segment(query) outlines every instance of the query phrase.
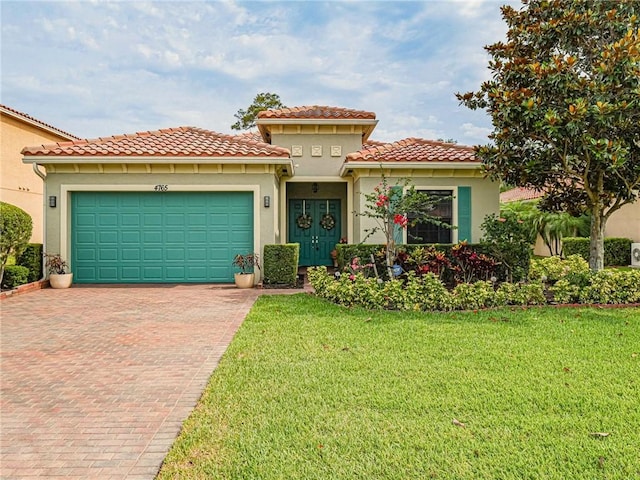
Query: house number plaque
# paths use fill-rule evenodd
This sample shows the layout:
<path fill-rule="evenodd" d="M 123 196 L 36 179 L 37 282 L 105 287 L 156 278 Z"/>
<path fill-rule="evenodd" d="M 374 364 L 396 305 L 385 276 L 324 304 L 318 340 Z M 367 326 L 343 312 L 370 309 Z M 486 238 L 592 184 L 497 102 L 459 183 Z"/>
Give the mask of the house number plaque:
<path fill-rule="evenodd" d="M 164 184 L 157 184 L 159 185 L 155 185 L 154 190 L 158 192 L 163 192 L 168 191 L 168 185 Z"/>

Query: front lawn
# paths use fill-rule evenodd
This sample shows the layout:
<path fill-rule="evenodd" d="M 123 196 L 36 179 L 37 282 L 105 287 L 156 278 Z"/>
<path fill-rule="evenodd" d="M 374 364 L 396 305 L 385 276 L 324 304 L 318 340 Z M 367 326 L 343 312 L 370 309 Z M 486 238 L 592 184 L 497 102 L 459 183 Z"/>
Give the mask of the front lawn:
<path fill-rule="evenodd" d="M 306 294 L 260 297 L 216 370 L 200 402 L 167 457 L 158 479 L 287 479 L 640 479 L 640 308 L 540 308 L 441 313 L 376 312 L 340 307 Z"/>

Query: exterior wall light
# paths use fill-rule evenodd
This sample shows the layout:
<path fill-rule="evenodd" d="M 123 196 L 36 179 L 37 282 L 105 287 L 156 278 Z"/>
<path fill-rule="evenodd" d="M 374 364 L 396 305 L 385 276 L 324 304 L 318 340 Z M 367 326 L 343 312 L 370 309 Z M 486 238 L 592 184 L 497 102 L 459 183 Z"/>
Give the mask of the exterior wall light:
<path fill-rule="evenodd" d="M 55 208 L 57 203 L 57 197 L 55 196 L 49 196 L 49 205 L 51 208 Z"/>
<path fill-rule="evenodd" d="M 265 208 L 269 208 L 270 206 L 270 195 L 269 197 L 268 195 L 263 197 L 263 204 Z"/>

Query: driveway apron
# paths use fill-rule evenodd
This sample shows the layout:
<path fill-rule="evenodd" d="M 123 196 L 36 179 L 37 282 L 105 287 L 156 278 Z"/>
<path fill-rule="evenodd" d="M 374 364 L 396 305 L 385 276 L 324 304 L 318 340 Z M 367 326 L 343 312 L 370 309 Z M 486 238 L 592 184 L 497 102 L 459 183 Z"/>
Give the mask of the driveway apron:
<path fill-rule="evenodd" d="M 106 479 L 153 479 L 184 421 L 196 404 L 211 374 L 260 292 L 256 289 L 240 290 L 230 286 L 195 285 L 164 285 L 160 286 L 73 287 L 67 290 L 45 289 L 0 301 L 1 317 L 0 477 L 4 479 L 77 478 Z"/>

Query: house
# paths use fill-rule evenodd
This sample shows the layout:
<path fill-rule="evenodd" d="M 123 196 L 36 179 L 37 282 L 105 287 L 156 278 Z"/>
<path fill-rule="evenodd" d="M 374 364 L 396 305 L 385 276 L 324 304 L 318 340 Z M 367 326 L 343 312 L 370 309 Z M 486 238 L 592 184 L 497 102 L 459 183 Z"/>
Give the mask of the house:
<path fill-rule="evenodd" d="M 625 205 L 611 215 L 605 227 L 605 237 L 628 238 L 635 242 L 640 242 L 640 200 L 634 203 Z M 544 192 L 535 189 L 522 187 L 516 187 L 500 194 L 500 203 L 507 203 L 521 201 L 533 201 L 537 200 L 543 196 Z M 535 255 L 548 256 L 549 251 L 540 237 L 538 237 L 534 251 Z"/>
<path fill-rule="evenodd" d="M 265 244 L 296 242 L 301 246 L 300 265 L 331 265 L 330 251 L 345 236 L 351 244 L 364 240 L 368 219 L 353 214 L 366 208 L 361 193 L 370 192 L 381 180 L 381 168 L 389 178 L 411 177 L 416 188 L 453 196 L 438 209 L 457 229 L 425 232 L 439 241 L 479 240 L 484 217 L 499 210 L 499 185 L 484 177 L 472 148 L 412 138 L 388 144 L 369 140 L 378 122 L 374 112 L 322 106 L 314 106 L 262 111 L 257 118 L 258 133 L 227 135 L 192 127 L 181 127 L 118 136 L 27 147 L 23 150 L 24 162 L 46 170 L 47 250 L 67 256 L 78 283 L 185 282 L 231 282 L 233 277 L 232 257 L 237 253 L 260 252 Z M 368 242 L 382 242 L 382 237 L 371 237 Z"/>
<path fill-rule="evenodd" d="M 27 212 L 33 220 L 33 229 L 30 241 L 34 243 L 43 243 L 43 181 L 30 165 L 22 163 L 21 151 L 24 146 L 40 143 L 50 143 L 60 141 L 75 140 L 79 138 L 16 110 L 4 105 L 0 105 L 0 201 L 15 205 Z"/>

